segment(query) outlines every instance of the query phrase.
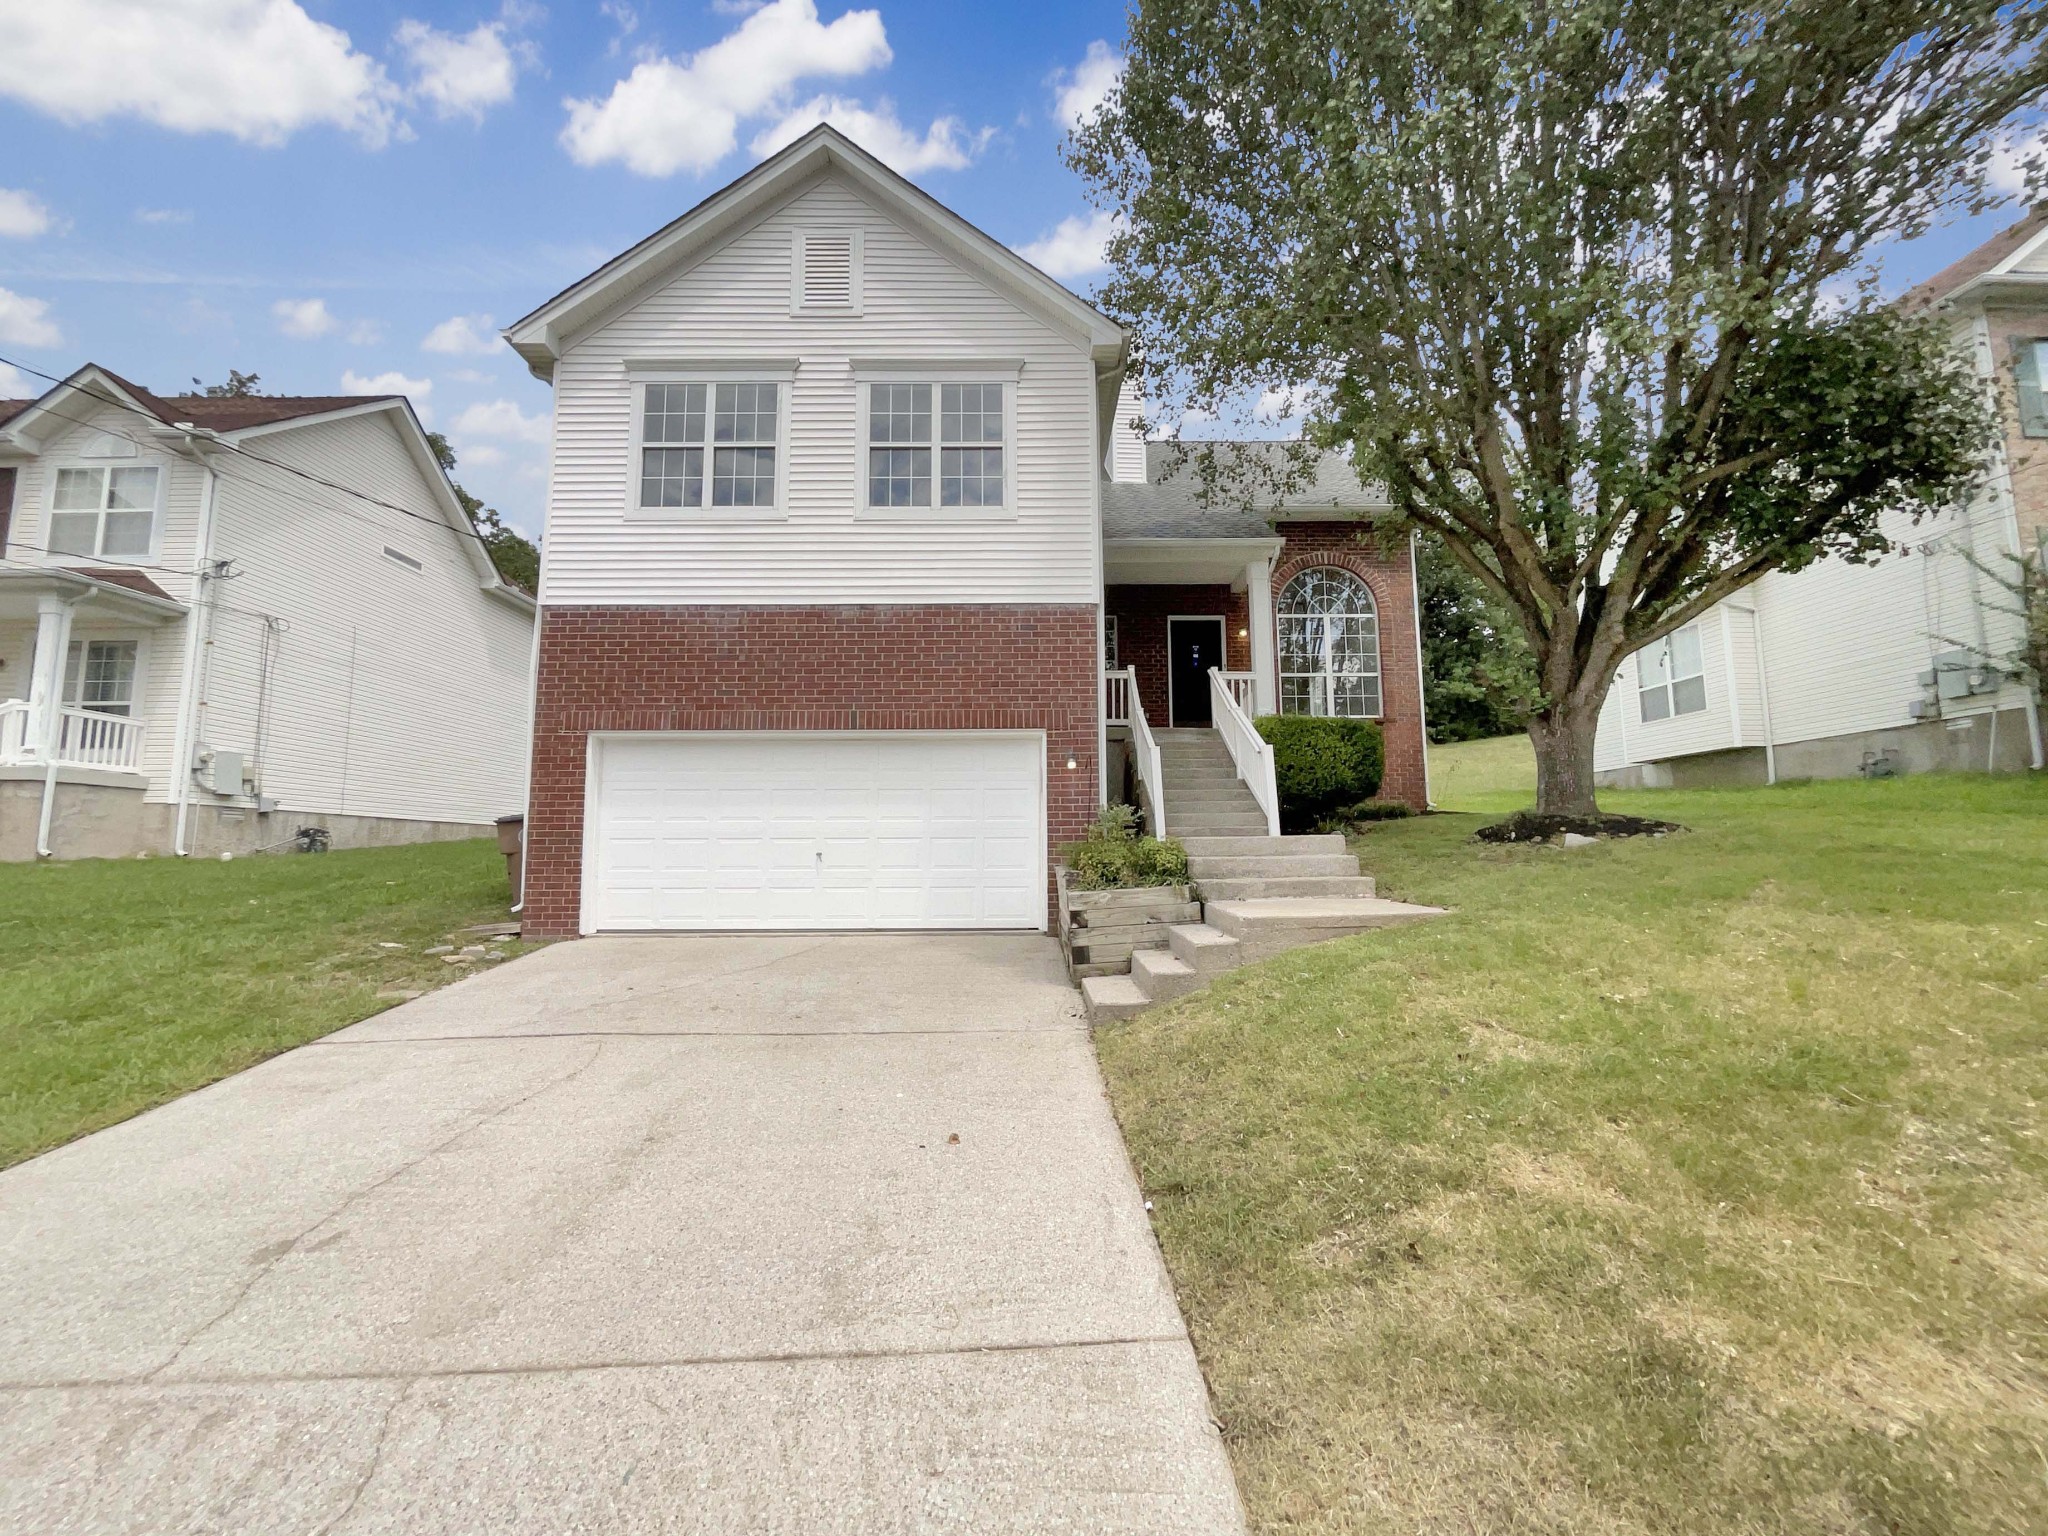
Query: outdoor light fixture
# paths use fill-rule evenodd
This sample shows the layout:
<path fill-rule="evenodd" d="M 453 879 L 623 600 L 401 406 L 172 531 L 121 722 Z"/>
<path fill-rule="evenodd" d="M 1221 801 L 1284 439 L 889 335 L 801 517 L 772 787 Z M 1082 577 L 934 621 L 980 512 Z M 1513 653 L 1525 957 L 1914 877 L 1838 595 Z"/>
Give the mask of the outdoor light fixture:
<path fill-rule="evenodd" d="M 1077 765 L 1076 759 L 1070 756 L 1066 762 L 1066 767 L 1069 771 L 1076 769 Z"/>

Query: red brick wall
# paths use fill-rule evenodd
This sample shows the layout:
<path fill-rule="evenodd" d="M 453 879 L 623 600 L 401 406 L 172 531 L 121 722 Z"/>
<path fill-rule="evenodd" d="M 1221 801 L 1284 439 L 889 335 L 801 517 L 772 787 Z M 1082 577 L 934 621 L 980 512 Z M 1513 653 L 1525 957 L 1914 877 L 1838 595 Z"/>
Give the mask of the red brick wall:
<path fill-rule="evenodd" d="M 1420 665 L 1416 650 L 1411 554 L 1405 537 L 1387 552 L 1372 533 L 1353 523 L 1297 522 L 1278 525 L 1284 544 L 1273 573 L 1275 612 L 1279 592 L 1292 577 L 1311 565 L 1339 565 L 1367 581 L 1378 607 L 1386 770 L 1379 798 L 1401 800 L 1419 809 L 1426 803 Z M 1106 588 L 1105 609 L 1119 620 L 1119 664 L 1137 669 L 1140 694 L 1149 719 L 1157 726 L 1167 722 L 1166 615 L 1226 614 L 1229 668 L 1250 670 L 1249 640 L 1238 633 L 1248 625 L 1245 595 L 1223 586 L 1121 585 Z"/>
<path fill-rule="evenodd" d="M 1091 607 L 543 607 L 531 787 L 528 813 L 524 931 L 528 936 L 567 937 L 578 932 L 587 734 L 612 730 L 895 730 L 1036 729 L 1048 733 L 1048 838 L 1053 849 L 1080 836 L 1100 801 L 1096 751 L 1100 653 L 1096 611 Z"/>
<path fill-rule="evenodd" d="M 1157 729 L 1170 725 L 1167 668 L 1167 618 L 1215 615 L 1225 618 L 1227 670 L 1250 670 L 1249 638 L 1239 636 L 1247 624 L 1246 596 L 1223 585 L 1122 585 L 1105 588 L 1105 610 L 1118 619 L 1118 665 L 1136 668 L 1139 691 L 1148 721 Z"/>
<path fill-rule="evenodd" d="M 1285 544 L 1274 570 L 1274 599 L 1290 579 L 1308 566 L 1337 565 L 1361 577 L 1371 589 L 1377 606 L 1386 766 L 1379 798 L 1402 801 L 1419 810 L 1426 802 L 1420 656 L 1417 652 L 1411 550 L 1405 535 L 1390 549 L 1385 549 L 1371 530 L 1347 523 L 1299 522 L 1278 525 Z"/>

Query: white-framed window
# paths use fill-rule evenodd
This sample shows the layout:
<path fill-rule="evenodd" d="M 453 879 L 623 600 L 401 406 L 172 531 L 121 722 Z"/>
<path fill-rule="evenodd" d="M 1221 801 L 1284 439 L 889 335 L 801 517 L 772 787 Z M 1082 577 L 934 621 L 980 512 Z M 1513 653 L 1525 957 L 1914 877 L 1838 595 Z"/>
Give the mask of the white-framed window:
<path fill-rule="evenodd" d="M 62 702 L 68 707 L 125 717 L 132 713 L 135 701 L 140 646 L 136 640 L 89 639 L 71 642 L 68 653 Z"/>
<path fill-rule="evenodd" d="M 1638 656 L 1639 713 L 1644 724 L 1705 710 L 1707 703 L 1700 634 L 1697 624 L 1688 625 L 1646 648 Z"/>
<path fill-rule="evenodd" d="M 1285 585 L 1276 604 L 1279 640 L 1280 703 L 1282 713 L 1375 719 L 1383 712 L 1376 605 L 1368 584 L 1349 570 L 1334 566 L 1305 568 Z"/>
<path fill-rule="evenodd" d="M 162 474 L 156 465 L 109 465 L 56 467 L 51 482 L 47 543 L 50 553 L 108 560 L 147 559 L 154 550 Z"/>
<path fill-rule="evenodd" d="M 871 512 L 978 516 L 1006 511 L 1011 505 L 1010 439 L 1013 384 L 999 380 L 893 380 L 863 382 L 862 504 Z"/>
<path fill-rule="evenodd" d="M 789 380 L 730 377 L 649 380 L 636 387 L 636 433 L 629 508 L 639 517 L 685 516 L 691 513 L 734 516 L 773 514 L 781 508 L 784 432 Z"/>

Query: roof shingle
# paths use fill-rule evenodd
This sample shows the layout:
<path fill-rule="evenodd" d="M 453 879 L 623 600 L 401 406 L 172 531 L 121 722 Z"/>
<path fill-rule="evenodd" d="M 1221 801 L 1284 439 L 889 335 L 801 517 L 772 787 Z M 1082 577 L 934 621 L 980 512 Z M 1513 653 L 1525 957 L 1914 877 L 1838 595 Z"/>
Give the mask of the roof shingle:
<path fill-rule="evenodd" d="M 1176 538 L 1269 538 L 1272 522 L 1290 515 L 1369 514 L 1386 511 L 1385 498 L 1361 483 L 1348 462 L 1338 453 L 1325 453 L 1318 459 L 1314 482 L 1277 497 L 1270 488 L 1288 446 L 1269 442 L 1233 442 L 1210 445 L 1161 443 L 1146 444 L 1147 483 L 1105 481 L 1102 487 L 1104 536 L 1111 539 Z M 1213 500 L 1203 502 L 1201 474 L 1191 455 L 1207 445 L 1217 448 L 1221 471 Z M 1183 462 L 1175 463 L 1183 448 L 1189 451 Z"/>

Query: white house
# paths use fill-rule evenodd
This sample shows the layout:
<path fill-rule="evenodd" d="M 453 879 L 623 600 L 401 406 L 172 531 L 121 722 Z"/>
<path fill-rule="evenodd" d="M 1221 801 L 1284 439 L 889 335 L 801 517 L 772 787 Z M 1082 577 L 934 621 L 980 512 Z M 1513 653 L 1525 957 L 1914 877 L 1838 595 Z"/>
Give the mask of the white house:
<path fill-rule="evenodd" d="M 1387 741 L 1387 791 L 1419 804 L 1427 795 L 1412 559 L 1365 536 L 1383 504 L 1346 471 L 1271 506 L 1214 508 L 1149 457 L 1118 406 L 1128 342 L 1111 320 L 831 130 L 821 126 L 512 325 L 506 338 L 554 392 L 553 465 L 544 552 L 524 910 L 527 932 L 551 936 L 617 929 L 1048 926 L 1048 868 L 1132 767 L 1154 828 L 1241 844 L 1276 896 L 1352 899 L 1371 885 L 1326 853 L 1297 874 L 1280 839 L 1270 757 L 1247 717 L 1285 709 L 1377 719 Z"/>
<path fill-rule="evenodd" d="M 1595 763 L 1599 783 L 1622 786 L 1692 786 L 1934 770 L 2013 770 L 2044 765 L 2039 706 L 2028 685 L 2002 664 L 2020 642 L 2014 595 L 1997 580 L 2022 550 L 2039 549 L 2048 533 L 2048 410 L 2042 406 L 2048 359 L 2048 216 L 2035 212 L 1906 296 L 1909 308 L 1933 308 L 1951 324 L 1954 341 L 2001 403 L 2006 427 L 1990 471 L 1971 501 L 1915 524 L 1902 516 L 1888 519 L 1885 531 L 1900 551 L 1865 567 L 1827 558 L 1795 574 L 1771 573 L 1678 632 L 1624 661 L 1601 716 Z"/>
<path fill-rule="evenodd" d="M 33 401 L 0 401 L 0 859 L 239 851 L 283 843 L 304 827 L 324 827 L 335 847 L 476 835 L 523 806 L 534 600 L 500 578 L 462 510 L 404 397 L 160 397 L 90 365 Z"/>

